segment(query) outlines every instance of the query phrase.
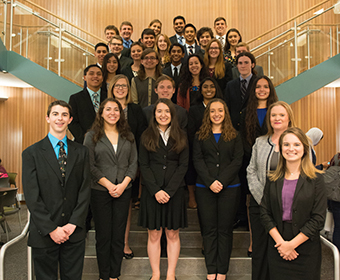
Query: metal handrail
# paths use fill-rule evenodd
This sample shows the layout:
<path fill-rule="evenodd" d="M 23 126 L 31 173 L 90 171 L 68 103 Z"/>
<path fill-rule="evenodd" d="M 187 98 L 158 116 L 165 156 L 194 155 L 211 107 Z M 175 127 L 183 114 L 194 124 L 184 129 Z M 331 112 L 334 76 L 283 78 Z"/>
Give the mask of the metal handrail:
<path fill-rule="evenodd" d="M 6 250 L 13 245 L 17 243 L 26 237 L 27 233 L 28 233 L 29 227 L 30 214 L 28 211 L 28 221 L 25 226 L 20 235 L 19 235 L 13 239 L 7 242 L 1 247 L 0 252 L 0 280 L 5 280 L 4 258 L 5 256 Z M 30 268 L 28 268 L 29 270 L 30 273 Z M 29 272 L 29 276 L 30 278 L 30 274 Z"/>
<path fill-rule="evenodd" d="M 340 280 L 340 269 L 339 260 L 340 262 L 339 252 L 338 248 L 332 243 L 324 237 L 320 235 L 320 236 L 322 243 L 331 249 L 333 253 L 334 259 L 334 280 Z"/>

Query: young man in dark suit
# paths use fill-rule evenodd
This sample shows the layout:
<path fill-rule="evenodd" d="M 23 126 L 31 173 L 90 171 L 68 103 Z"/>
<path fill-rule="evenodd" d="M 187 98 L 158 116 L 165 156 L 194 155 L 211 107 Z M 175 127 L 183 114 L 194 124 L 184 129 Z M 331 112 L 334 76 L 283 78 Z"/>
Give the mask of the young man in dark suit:
<path fill-rule="evenodd" d="M 133 60 L 130 58 L 122 55 L 122 52 L 124 48 L 123 45 L 123 41 L 122 37 L 118 35 L 114 35 L 111 39 L 109 43 L 110 52 L 117 55 L 118 56 L 121 67 L 121 70 L 129 66 L 133 63 Z"/>
<path fill-rule="evenodd" d="M 97 61 L 97 65 L 101 67 L 102 67 L 103 61 L 104 58 L 107 53 L 109 53 L 109 49 L 107 45 L 101 42 L 98 42 L 95 47 L 95 51 L 94 56 L 96 57 Z"/>
<path fill-rule="evenodd" d="M 176 34 L 172 36 L 169 38 L 171 43 L 171 44 L 178 43 L 182 45 L 183 47 L 185 44 L 185 40 L 183 36 L 183 30 L 185 26 L 186 22 L 184 17 L 182 16 L 176 16 L 173 20 L 173 27 Z"/>
<path fill-rule="evenodd" d="M 186 62 L 190 54 L 197 54 L 201 56 L 203 59 L 204 53 L 200 47 L 196 42 L 196 28 L 193 24 L 189 23 L 184 28 L 185 46 L 184 44 L 185 51 L 184 62 Z"/>
<path fill-rule="evenodd" d="M 81 280 L 85 250 L 85 240 L 86 232 L 85 223 L 90 197 L 90 176 L 88 151 L 86 147 L 67 139 L 66 133 L 68 125 L 72 121 L 70 105 L 64 101 L 58 100 L 51 103 L 48 108 L 46 119 L 49 124 L 49 133 L 45 138 L 24 150 L 22 154 L 22 182 L 27 206 L 30 212 L 30 233 L 28 239 L 28 246 L 32 247 L 32 256 L 37 280 L 58 279 L 58 264 L 60 268 L 60 279 L 68 279 Z"/>
<path fill-rule="evenodd" d="M 81 91 L 70 96 L 69 103 L 72 108 L 72 115 L 73 119 L 69 126 L 70 131 L 74 137 L 76 142 L 83 143 L 85 134 L 91 127 L 95 118 L 97 107 L 98 109 L 100 103 L 107 98 L 107 92 L 101 90 L 101 86 L 103 81 L 103 77 L 102 70 L 98 65 L 92 64 L 85 68 L 83 78 L 87 86 Z"/>

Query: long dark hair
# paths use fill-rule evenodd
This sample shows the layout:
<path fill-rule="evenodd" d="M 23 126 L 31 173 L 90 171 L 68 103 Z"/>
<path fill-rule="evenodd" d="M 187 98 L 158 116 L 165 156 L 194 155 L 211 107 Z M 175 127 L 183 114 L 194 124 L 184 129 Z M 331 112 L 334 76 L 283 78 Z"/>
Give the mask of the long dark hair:
<path fill-rule="evenodd" d="M 224 53 L 227 53 L 228 52 L 230 48 L 230 44 L 228 40 L 228 35 L 232 32 L 234 32 L 238 34 L 240 38 L 240 41 L 239 39 L 238 43 L 242 42 L 242 37 L 240 33 L 237 29 L 233 28 L 231 28 L 231 30 L 230 28 L 226 34 L 225 43 L 224 49 Z"/>
<path fill-rule="evenodd" d="M 112 56 L 113 58 L 114 56 L 118 63 L 118 67 L 116 71 L 116 75 L 121 73 L 121 67 L 119 59 L 117 55 L 112 53 L 107 53 L 109 54 L 106 54 L 103 60 L 102 71 L 103 69 L 103 83 L 106 82 L 107 78 L 109 73 L 107 69 L 107 63 L 108 61 Z"/>
<path fill-rule="evenodd" d="M 158 54 L 155 50 L 150 48 L 146 48 L 142 53 L 141 60 L 143 60 L 147 54 L 154 53 L 158 61 L 158 64 L 156 65 L 155 72 L 155 77 L 156 81 L 162 74 L 162 71 L 160 58 Z M 139 68 L 137 77 L 141 80 L 143 80 L 146 78 L 145 75 L 145 69 L 142 63 Z"/>
<path fill-rule="evenodd" d="M 171 140 L 174 144 L 172 148 L 177 154 L 181 152 L 187 145 L 187 138 L 185 133 L 180 127 L 178 122 L 176 113 L 176 109 L 174 105 L 171 100 L 163 98 L 159 98 L 156 102 L 154 106 L 153 113 L 148 127 L 143 133 L 141 137 L 141 142 L 145 147 L 148 151 L 155 152 L 159 145 L 159 139 L 160 135 L 157 122 L 155 118 L 155 114 L 158 104 L 163 103 L 169 107 L 171 116 L 171 124 L 170 122 L 171 127 L 169 140 Z"/>
<path fill-rule="evenodd" d="M 95 120 L 92 126 L 91 130 L 94 131 L 93 140 L 95 144 L 103 137 L 105 133 L 104 128 L 104 120 L 102 116 L 103 111 L 105 106 L 108 102 L 113 102 L 117 104 L 120 112 L 120 117 L 116 125 L 118 132 L 120 136 L 133 143 L 134 142 L 134 138 L 131 132 L 130 133 L 130 128 L 126 119 L 125 120 L 125 115 L 121 105 L 116 99 L 112 98 L 107 98 L 101 103 L 95 118 Z"/>
<path fill-rule="evenodd" d="M 223 94 L 218 84 L 214 78 L 210 77 L 207 77 L 203 79 L 200 84 L 200 92 L 202 91 L 202 87 L 205 82 L 208 81 L 212 81 L 214 85 L 216 90 L 215 92 L 215 96 L 212 98 L 218 98 L 222 99 L 223 98 Z M 199 102 L 203 102 L 203 96 L 202 93 L 198 99 Z"/>
<path fill-rule="evenodd" d="M 224 119 L 222 123 L 222 130 L 221 137 L 222 135 L 224 141 L 230 141 L 235 138 L 236 138 L 237 134 L 236 130 L 235 129 L 232 124 L 228 108 L 226 104 L 223 100 L 218 98 L 214 98 L 207 104 L 202 121 L 202 124 L 198 132 L 197 132 L 199 140 L 205 140 L 209 138 L 212 133 L 212 125 L 210 117 L 210 108 L 212 103 L 218 102 L 222 103 L 223 107 L 224 107 L 225 115 Z"/>
<path fill-rule="evenodd" d="M 267 101 L 266 108 L 267 108 L 272 104 L 278 101 L 278 97 L 277 96 L 276 91 L 270 79 L 266 76 L 260 76 L 255 79 L 253 83 L 250 91 L 249 98 L 246 109 L 245 125 L 246 135 L 246 139 L 250 145 L 253 145 L 257 136 L 256 133 L 256 129 L 258 120 L 257 111 L 258 104 L 258 100 L 255 93 L 258 81 L 262 79 L 265 79 L 268 83 L 270 91 Z"/>
<path fill-rule="evenodd" d="M 199 80 L 201 81 L 205 78 L 209 76 L 208 73 L 207 69 L 201 56 L 197 54 L 193 54 L 188 57 L 188 58 L 187 62 L 183 65 L 183 69 L 184 69 L 180 77 L 181 83 L 179 87 L 181 96 L 186 99 L 187 90 L 192 86 L 192 82 L 193 78 L 191 73 L 189 70 L 189 60 L 193 57 L 197 57 L 200 62 L 202 66 L 202 68 L 199 75 Z"/>

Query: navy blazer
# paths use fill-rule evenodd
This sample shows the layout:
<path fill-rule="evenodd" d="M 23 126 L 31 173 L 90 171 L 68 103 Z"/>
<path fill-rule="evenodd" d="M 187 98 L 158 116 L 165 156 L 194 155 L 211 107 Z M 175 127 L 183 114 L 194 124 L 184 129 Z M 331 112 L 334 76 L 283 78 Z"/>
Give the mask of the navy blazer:
<path fill-rule="evenodd" d="M 154 196 L 158 191 L 163 190 L 173 197 L 179 187 L 184 187 L 185 185 L 184 177 L 188 168 L 189 152 L 189 148 L 185 147 L 178 155 L 172 148 L 173 144 L 170 137 L 166 147 L 160 135 L 159 137 L 159 146 L 155 152 L 149 152 L 141 142 L 139 153 L 139 160 L 143 186 L 147 188 L 151 196 Z"/>
<path fill-rule="evenodd" d="M 325 185 L 322 174 L 317 174 L 317 179 L 311 179 L 300 176 L 298 180 L 293 200 L 292 209 L 292 225 L 293 233 L 295 236 L 301 232 L 312 240 L 315 238 L 319 238 L 319 232 L 323 229 L 326 215 L 327 201 Z M 281 235 L 283 231 L 282 212 L 282 191 L 284 180 L 285 179 L 281 178 L 274 182 L 267 180 L 261 204 L 261 221 L 267 232 L 269 232 L 272 228 L 276 227 Z"/>
<path fill-rule="evenodd" d="M 226 88 L 224 92 L 224 99 L 227 104 L 232 122 L 233 125 L 236 130 L 240 130 L 240 119 L 242 112 L 243 109 L 247 106 L 247 102 L 248 102 L 250 90 L 255 79 L 256 79 L 256 75 L 253 75 L 249 82 L 246 93 L 245 97 L 242 101 L 241 94 L 241 88 L 240 90 L 241 83 L 239 78 L 228 82 Z"/>
<path fill-rule="evenodd" d="M 45 138 L 24 150 L 22 154 L 22 178 L 23 188 L 27 206 L 31 214 L 28 241 L 28 246 L 40 248 L 50 247 L 57 244 L 50 238 L 49 233 L 53 231 L 59 226 L 63 226 L 69 223 L 76 225 L 76 229 L 69 238 L 69 242 L 77 242 L 84 239 L 86 235 L 85 220 L 87 215 L 90 196 L 90 185 L 89 160 L 88 149 L 82 145 L 74 142 L 67 139 L 68 149 L 65 180 L 63 181 L 60 170 L 58 160 L 48 137 Z"/>
<path fill-rule="evenodd" d="M 239 170 L 241 166 L 243 157 L 243 150 L 241 138 L 239 134 L 235 138 L 228 142 L 224 141 L 222 134 L 217 144 L 212 132 L 208 139 L 204 140 L 198 140 L 198 135 L 195 137 L 193 149 L 193 160 L 196 171 L 198 175 L 196 182 L 209 188 L 212 183 L 216 180 L 222 183 L 225 188 L 231 185 L 239 184 L 240 182 L 238 175 Z"/>
<path fill-rule="evenodd" d="M 94 109 L 93 103 L 86 87 L 83 90 L 70 96 L 69 103 L 72 108 L 72 115 L 73 119 L 71 123 L 70 123 L 68 127 L 75 139 L 75 141 L 82 144 L 84 140 L 84 136 L 86 132 L 90 129 L 95 119 L 96 113 Z M 100 98 L 100 103 L 104 101 L 107 97 L 107 91 L 101 91 Z"/>

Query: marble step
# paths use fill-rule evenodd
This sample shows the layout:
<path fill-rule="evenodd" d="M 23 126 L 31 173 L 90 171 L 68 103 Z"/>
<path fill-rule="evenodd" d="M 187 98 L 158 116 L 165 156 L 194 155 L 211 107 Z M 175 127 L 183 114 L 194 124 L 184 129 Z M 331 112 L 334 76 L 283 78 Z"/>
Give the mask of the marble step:
<path fill-rule="evenodd" d="M 149 280 L 151 275 L 146 276 L 136 275 L 123 275 L 118 278 L 121 280 Z M 182 275 L 184 276 L 176 276 L 177 280 L 204 280 L 206 279 L 206 275 L 195 275 L 191 276 L 187 275 Z M 248 275 L 228 275 L 228 280 L 251 280 L 251 276 L 250 274 Z M 82 280 L 97 280 L 98 278 L 98 274 L 94 273 L 96 274 L 83 274 Z M 164 276 L 160 278 L 162 279 L 160 280 L 164 280 L 167 278 Z"/>

